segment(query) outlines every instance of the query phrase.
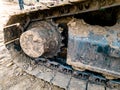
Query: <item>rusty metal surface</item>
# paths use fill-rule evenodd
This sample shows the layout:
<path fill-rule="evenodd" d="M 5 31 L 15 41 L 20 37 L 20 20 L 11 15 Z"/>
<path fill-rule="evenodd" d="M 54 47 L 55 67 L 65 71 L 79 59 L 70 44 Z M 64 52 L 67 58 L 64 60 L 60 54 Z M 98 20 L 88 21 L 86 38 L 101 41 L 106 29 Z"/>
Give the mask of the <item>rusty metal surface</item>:
<path fill-rule="evenodd" d="M 94 26 L 87 24 L 82 20 L 73 19 L 68 25 L 69 25 L 69 37 L 68 48 L 67 63 L 73 66 L 78 68 L 79 69 L 81 68 L 90 70 L 95 71 L 101 73 L 102 73 L 105 75 L 109 75 L 120 78 L 120 51 L 119 46 L 120 48 L 119 36 L 118 36 L 120 32 L 119 27 L 120 25 L 118 24 L 115 25 L 111 27 L 103 27 L 95 25 Z"/>
<path fill-rule="evenodd" d="M 73 1 L 72 3 L 58 6 L 54 5 L 56 6 L 48 8 L 43 9 L 39 8 L 34 10 L 30 10 L 23 13 L 17 14 L 11 17 L 7 24 L 8 25 L 13 24 L 19 22 L 21 22 L 23 26 L 25 24 L 26 18 L 28 18 L 29 17 L 31 21 L 37 21 L 41 20 L 48 19 L 56 18 L 66 16 L 71 16 L 77 14 L 88 12 L 99 10 L 100 10 L 112 7 L 119 7 L 120 5 L 120 1 L 118 0 L 88 0 L 80 2 L 82 1 L 80 0 L 79 1 L 75 3 Z"/>
<path fill-rule="evenodd" d="M 7 43 L 5 42 L 9 43 L 8 42 L 13 40 L 19 38 L 23 31 L 23 29 L 20 25 L 19 23 L 16 23 L 5 27 L 4 30 L 4 42 Z"/>

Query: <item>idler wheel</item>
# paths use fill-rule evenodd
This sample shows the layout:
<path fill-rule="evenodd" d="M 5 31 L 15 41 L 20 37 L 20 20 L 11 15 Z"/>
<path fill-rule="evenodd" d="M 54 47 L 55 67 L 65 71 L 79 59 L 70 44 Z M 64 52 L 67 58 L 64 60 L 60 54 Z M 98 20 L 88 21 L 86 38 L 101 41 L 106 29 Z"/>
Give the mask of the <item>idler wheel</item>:
<path fill-rule="evenodd" d="M 59 51 L 60 47 L 61 39 L 60 34 L 56 29 L 54 26 L 48 25 L 50 27 L 45 27 L 42 25 L 41 27 L 40 25 L 37 27 L 35 27 L 28 30 L 21 35 L 20 39 L 20 43 L 22 50 L 23 48 L 24 53 L 33 58 L 37 58 L 41 56 L 47 57 L 51 57 L 55 56 L 58 51 Z"/>

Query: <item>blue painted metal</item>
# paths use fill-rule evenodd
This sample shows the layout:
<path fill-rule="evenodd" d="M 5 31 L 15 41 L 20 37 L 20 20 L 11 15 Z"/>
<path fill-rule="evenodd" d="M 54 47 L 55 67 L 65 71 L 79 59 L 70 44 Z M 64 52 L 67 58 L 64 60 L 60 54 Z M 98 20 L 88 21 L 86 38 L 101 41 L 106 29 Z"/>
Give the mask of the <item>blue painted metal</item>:
<path fill-rule="evenodd" d="M 118 35 L 120 32 L 120 30 L 116 29 L 112 30 L 113 29 L 104 27 L 105 31 L 105 33 L 101 34 L 95 32 L 97 31 L 89 29 L 93 29 L 91 28 L 96 29 L 100 27 L 96 26 L 86 25 L 79 24 L 79 22 L 75 22 L 78 23 L 73 28 L 70 26 L 69 25 L 69 30 L 68 47 L 68 59 L 67 59 L 69 64 L 76 67 L 80 68 L 89 69 L 91 70 L 93 66 L 94 70 L 96 66 L 96 71 L 95 69 L 94 71 L 99 72 L 103 70 L 107 72 L 108 71 L 110 71 L 109 74 L 111 71 L 116 72 L 120 75 L 120 43 Z M 86 35 L 88 36 L 84 36 L 84 33 L 83 34 L 81 30 L 82 26 L 84 30 L 83 32 L 89 33 Z M 81 65 L 82 62 L 82 65 L 86 65 L 84 67 L 79 65 Z M 88 66 L 92 67 L 90 68 L 86 67 Z M 81 34 L 77 34 L 80 32 L 82 33 Z M 84 29 L 84 28 L 88 27 L 86 28 L 88 29 Z M 99 69 L 99 70 L 97 70 L 98 67 Z M 115 27 L 117 26 L 112 26 Z M 73 29 L 76 28 L 78 29 Z"/>

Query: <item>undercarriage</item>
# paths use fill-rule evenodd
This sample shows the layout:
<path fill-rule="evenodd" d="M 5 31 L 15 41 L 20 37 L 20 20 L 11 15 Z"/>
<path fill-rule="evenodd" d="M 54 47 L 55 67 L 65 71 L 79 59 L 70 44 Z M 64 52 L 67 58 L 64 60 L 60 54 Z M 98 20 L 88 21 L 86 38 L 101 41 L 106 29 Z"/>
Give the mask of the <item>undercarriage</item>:
<path fill-rule="evenodd" d="M 84 0 L 82 1 L 76 1 L 62 4 L 55 6 L 47 6 L 47 8 L 43 8 L 20 14 L 12 16 L 9 20 L 4 29 L 4 36 L 5 44 L 7 48 L 10 52 L 14 62 L 25 71 L 30 74 L 56 85 L 66 89 L 73 89 L 71 83 L 73 79 L 78 80 L 83 80 L 92 83 L 104 86 L 104 87 L 115 88 L 120 89 L 120 60 L 119 62 L 120 54 L 120 34 L 120 21 L 119 23 L 120 17 L 120 0 L 90 0 L 86 1 Z M 59 83 L 62 81 L 64 83 Z M 56 75 L 59 73 L 59 76 Z M 61 81 L 58 80 L 61 79 Z"/>

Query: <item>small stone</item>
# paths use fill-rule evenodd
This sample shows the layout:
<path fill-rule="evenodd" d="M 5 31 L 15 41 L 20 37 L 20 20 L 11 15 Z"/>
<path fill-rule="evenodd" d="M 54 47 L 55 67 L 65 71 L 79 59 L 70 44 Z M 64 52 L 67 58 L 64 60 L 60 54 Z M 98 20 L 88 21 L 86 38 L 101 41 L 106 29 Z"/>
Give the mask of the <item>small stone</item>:
<path fill-rule="evenodd" d="M 9 67 L 13 65 L 13 62 L 11 62 L 6 65 L 8 67 Z"/>

